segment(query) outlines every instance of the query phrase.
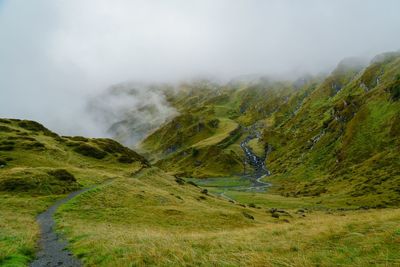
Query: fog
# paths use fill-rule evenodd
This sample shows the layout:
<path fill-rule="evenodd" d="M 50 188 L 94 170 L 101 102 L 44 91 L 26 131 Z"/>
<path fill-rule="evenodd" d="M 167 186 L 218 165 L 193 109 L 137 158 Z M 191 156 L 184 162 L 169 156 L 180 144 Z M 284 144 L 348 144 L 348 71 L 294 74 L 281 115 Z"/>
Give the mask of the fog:
<path fill-rule="evenodd" d="M 155 129 L 163 123 L 177 115 L 178 113 L 174 108 L 169 105 L 164 94 L 160 86 L 155 87 L 147 86 L 142 84 L 124 83 L 123 84 L 115 85 L 104 92 L 88 99 L 87 111 L 92 117 L 96 125 L 100 126 L 104 129 L 106 134 L 129 146 L 133 146 L 143 138 L 151 131 Z"/>
<path fill-rule="evenodd" d="M 241 75 L 297 75 L 329 71 L 343 58 L 351 56 L 369 57 L 382 52 L 400 49 L 400 0 L 306 0 L 302 1 L 288 0 L 172 0 L 168 1 L 156 0 L 67 0 L 0 0 L 0 117 L 11 117 L 33 119 L 62 134 L 98 136 L 107 136 L 108 127 L 114 122 L 124 119 L 126 114 L 141 110 L 139 105 L 148 105 L 159 111 L 142 116 L 152 122 L 148 129 L 155 127 L 176 113 L 159 93 L 150 92 L 147 86 L 136 87 L 134 94 L 122 95 L 123 101 L 116 100 L 114 95 L 108 99 L 107 88 L 117 84 L 174 82 L 201 77 L 212 77 L 221 81 L 227 81 Z M 93 99 L 102 99 L 93 106 Z M 149 118 L 151 114 L 163 116 Z"/>

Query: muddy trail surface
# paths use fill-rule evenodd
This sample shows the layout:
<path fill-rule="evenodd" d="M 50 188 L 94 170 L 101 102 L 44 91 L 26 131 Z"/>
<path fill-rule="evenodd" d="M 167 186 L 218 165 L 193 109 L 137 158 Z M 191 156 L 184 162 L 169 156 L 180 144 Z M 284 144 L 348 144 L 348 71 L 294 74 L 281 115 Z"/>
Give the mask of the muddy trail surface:
<path fill-rule="evenodd" d="M 95 187 L 95 186 L 70 193 L 68 196 L 56 202 L 48 209 L 44 212 L 38 215 L 37 220 L 40 227 L 40 236 L 39 245 L 41 250 L 38 252 L 37 257 L 30 265 L 32 267 L 51 267 L 55 266 L 72 267 L 82 266 L 81 261 L 73 256 L 71 252 L 67 250 L 68 242 L 60 237 L 55 231 L 55 226 L 54 215 L 58 207 L 75 197 Z"/>

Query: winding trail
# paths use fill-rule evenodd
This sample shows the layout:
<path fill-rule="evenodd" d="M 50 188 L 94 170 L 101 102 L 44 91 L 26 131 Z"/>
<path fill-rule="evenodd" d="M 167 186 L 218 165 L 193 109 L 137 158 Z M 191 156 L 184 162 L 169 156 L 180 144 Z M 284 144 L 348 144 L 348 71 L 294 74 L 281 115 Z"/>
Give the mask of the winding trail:
<path fill-rule="evenodd" d="M 97 186 L 92 186 L 94 187 L 85 188 L 71 193 L 66 197 L 56 202 L 44 212 L 38 215 L 37 220 L 40 227 L 40 231 L 41 233 L 39 243 L 41 250 L 38 252 L 37 257 L 30 265 L 32 267 L 42 267 L 47 266 L 52 267 L 56 266 L 69 267 L 76 267 L 83 266 L 79 259 L 75 258 L 71 252 L 67 250 L 68 241 L 62 239 L 55 231 L 55 226 L 54 215 L 58 207 L 77 196 Z"/>
<path fill-rule="evenodd" d="M 28 266 L 33 267 L 54 267 L 58 266 L 67 267 L 78 267 L 83 266 L 81 261 L 74 256 L 67 248 L 69 243 L 55 232 L 55 225 L 54 214 L 59 207 L 73 198 L 86 192 L 92 189 L 108 185 L 118 178 L 110 178 L 99 184 L 76 191 L 72 192 L 64 198 L 57 201 L 44 212 L 38 215 L 37 220 L 40 227 L 40 234 L 39 245 L 41 249 L 37 254 L 35 260 Z M 142 165 L 139 169 L 133 172 L 133 176 L 137 174 L 147 167 Z"/>

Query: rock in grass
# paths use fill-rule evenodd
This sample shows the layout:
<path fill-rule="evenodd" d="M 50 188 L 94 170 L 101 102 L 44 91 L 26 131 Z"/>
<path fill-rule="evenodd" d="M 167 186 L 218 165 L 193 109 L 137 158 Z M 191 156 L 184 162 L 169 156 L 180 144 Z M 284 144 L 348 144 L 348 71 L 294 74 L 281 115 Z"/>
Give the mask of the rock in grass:
<path fill-rule="evenodd" d="M 8 163 L 4 160 L 0 159 L 0 168 L 2 168 L 6 166 L 7 164 Z"/>
<path fill-rule="evenodd" d="M 254 220 L 254 217 L 250 214 L 246 212 L 242 212 L 242 213 L 244 216 L 245 217 L 249 219 Z"/>
<path fill-rule="evenodd" d="M 194 182 L 192 181 L 188 181 L 187 183 L 193 186 L 198 187 L 198 185 Z"/>
<path fill-rule="evenodd" d="M 185 183 L 184 179 L 183 179 L 179 177 L 175 176 L 175 182 L 179 184 L 180 185 L 184 185 Z"/>
<path fill-rule="evenodd" d="M 202 195 L 203 194 L 207 194 L 206 195 L 208 194 L 208 190 L 206 189 L 205 189 L 201 190 Z"/>
<path fill-rule="evenodd" d="M 281 216 L 277 213 L 273 213 L 270 215 L 274 218 L 278 218 Z"/>
<path fill-rule="evenodd" d="M 290 216 L 291 218 L 291 214 L 288 212 L 284 210 L 277 210 L 276 212 L 280 213 L 280 215 L 285 216 Z"/>
<path fill-rule="evenodd" d="M 267 211 L 270 212 L 272 217 L 277 218 L 279 218 L 279 216 L 288 216 L 292 217 L 290 213 L 282 209 L 272 208 Z"/>
<path fill-rule="evenodd" d="M 276 212 L 278 210 L 276 208 L 272 208 L 268 210 L 271 214 Z"/>

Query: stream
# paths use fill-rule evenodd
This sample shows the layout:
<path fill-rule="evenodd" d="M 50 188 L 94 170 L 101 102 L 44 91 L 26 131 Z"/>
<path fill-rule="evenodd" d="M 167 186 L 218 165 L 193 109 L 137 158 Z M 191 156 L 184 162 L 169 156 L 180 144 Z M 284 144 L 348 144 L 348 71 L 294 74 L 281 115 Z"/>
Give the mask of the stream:
<path fill-rule="evenodd" d="M 264 192 L 272 185 L 267 182 L 263 182 L 262 179 L 271 174 L 267 167 L 265 162 L 268 155 L 271 151 L 273 147 L 268 146 L 263 156 L 260 156 L 255 153 L 254 152 L 249 145 L 249 142 L 254 139 L 260 139 L 261 135 L 254 126 L 245 130 L 249 133 L 240 144 L 245 156 L 243 164 L 244 168 L 243 173 L 237 178 L 245 183 L 244 184 L 238 185 L 214 186 L 224 190 L 217 194 L 231 201 L 235 201 L 226 195 L 224 194 L 228 191 L 255 192 Z M 222 178 L 201 178 L 201 186 L 209 187 L 213 187 L 212 185 Z"/>
<path fill-rule="evenodd" d="M 265 161 L 268 155 L 272 148 L 269 146 L 266 151 L 263 157 L 261 157 L 255 154 L 248 144 L 251 140 L 260 138 L 261 134 L 253 129 L 252 129 L 250 134 L 240 143 L 240 146 L 244 152 L 245 156 L 244 166 L 250 165 L 253 170 L 249 171 L 245 169 L 242 177 L 247 179 L 251 181 L 251 186 L 244 191 L 250 191 L 263 192 L 272 184 L 261 181 L 265 176 L 269 176 L 270 172 L 267 168 Z"/>

